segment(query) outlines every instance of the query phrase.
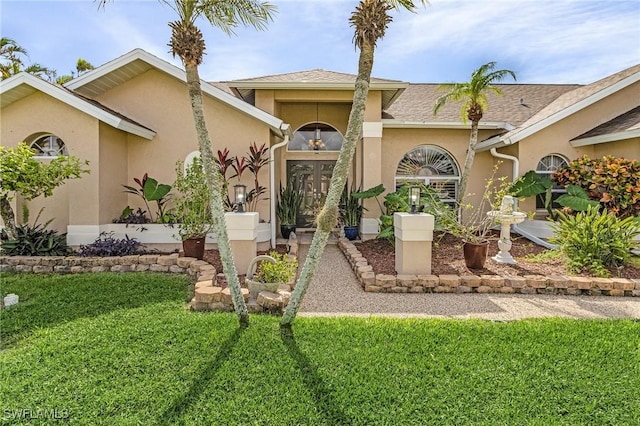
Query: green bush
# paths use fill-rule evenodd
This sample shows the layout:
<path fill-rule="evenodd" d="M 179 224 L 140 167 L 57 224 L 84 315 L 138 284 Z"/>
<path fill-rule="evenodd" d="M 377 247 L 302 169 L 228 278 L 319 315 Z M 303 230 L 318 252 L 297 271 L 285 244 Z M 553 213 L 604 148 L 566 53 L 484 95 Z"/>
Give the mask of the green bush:
<path fill-rule="evenodd" d="M 264 261 L 260 263 L 257 273 L 253 279 L 257 281 L 267 283 L 278 283 L 276 282 L 289 283 L 294 277 L 298 266 L 296 258 L 291 258 L 286 254 L 280 254 L 275 251 L 273 251 L 268 254 L 277 261 L 274 263 L 268 261 Z"/>
<path fill-rule="evenodd" d="M 66 234 L 60 234 L 54 230 L 47 230 L 46 227 L 51 221 L 41 224 L 24 224 L 16 227 L 16 234 L 15 238 L 9 238 L 3 230 L 2 235 L 2 239 L 1 250 L 2 254 L 12 256 L 62 256 L 69 255 L 73 251 L 67 246 L 66 239 Z"/>
<path fill-rule="evenodd" d="M 552 180 L 565 187 L 571 184 L 581 187 L 586 191 L 591 199 L 600 202 L 607 211 L 621 218 L 640 216 L 640 161 L 632 160 L 610 156 L 592 160 L 585 156 L 569 163 L 566 167 L 559 169 L 552 174 Z"/>
<path fill-rule="evenodd" d="M 587 270 L 602 278 L 610 275 L 607 267 L 621 266 L 629 259 L 630 249 L 634 247 L 633 238 L 640 233 L 640 219 L 630 217 L 621 219 L 605 211 L 599 212 L 597 208 L 590 207 L 586 212 L 579 212 L 574 216 L 559 212 L 559 220 L 553 224 L 555 236 L 550 241 L 559 245 L 560 249 L 567 258 L 569 269 L 575 272 Z"/>

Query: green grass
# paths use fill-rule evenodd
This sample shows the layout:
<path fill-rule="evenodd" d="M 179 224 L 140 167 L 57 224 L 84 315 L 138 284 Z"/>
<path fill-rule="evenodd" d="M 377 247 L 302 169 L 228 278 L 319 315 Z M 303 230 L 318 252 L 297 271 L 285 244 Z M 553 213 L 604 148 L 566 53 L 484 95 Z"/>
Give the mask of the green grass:
<path fill-rule="evenodd" d="M 234 314 L 193 313 L 185 309 L 189 282 L 180 277 L 140 274 L 63 276 L 10 275 L 3 279 L 2 293 L 19 293 L 22 304 L 0 312 L 0 325 L 10 345 L 0 353 L 0 422 L 19 423 L 11 414 L 18 410 L 56 410 L 71 424 L 302 425 L 494 425 L 498 424 L 537 425 L 559 424 L 636 425 L 640 416 L 640 322 L 628 320 L 577 321 L 562 319 L 532 320 L 507 323 L 453 320 L 409 320 L 338 318 L 297 318 L 293 336 L 281 336 L 277 317 L 252 316 L 249 329 L 238 329 Z M 48 418 L 22 420 L 31 424 L 51 424 Z"/>

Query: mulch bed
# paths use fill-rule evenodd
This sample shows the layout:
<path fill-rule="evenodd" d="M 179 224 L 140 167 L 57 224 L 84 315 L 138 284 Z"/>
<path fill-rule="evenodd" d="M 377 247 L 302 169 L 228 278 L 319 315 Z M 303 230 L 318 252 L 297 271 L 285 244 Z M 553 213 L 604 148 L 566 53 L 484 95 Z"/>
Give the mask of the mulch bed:
<path fill-rule="evenodd" d="M 518 263 L 515 265 L 501 264 L 490 258 L 498 252 L 497 240 L 500 234 L 494 234 L 489 246 L 489 253 L 484 269 L 472 270 L 467 268 L 463 257 L 462 240 L 448 233 L 439 233 L 435 232 L 432 252 L 432 275 L 450 275 L 481 274 L 506 276 L 511 275 L 553 275 L 592 276 L 587 273 L 570 273 L 559 258 L 548 259 L 538 262 L 530 262 L 524 257 L 549 251 L 520 236 L 512 234 L 512 246 L 511 253 Z M 395 268 L 395 253 L 393 245 L 386 240 L 375 239 L 355 244 L 357 248 L 367 260 L 376 274 L 385 274 L 396 275 Z M 620 270 L 614 268 L 610 270 L 613 277 L 640 278 L 640 267 L 626 266 Z"/>

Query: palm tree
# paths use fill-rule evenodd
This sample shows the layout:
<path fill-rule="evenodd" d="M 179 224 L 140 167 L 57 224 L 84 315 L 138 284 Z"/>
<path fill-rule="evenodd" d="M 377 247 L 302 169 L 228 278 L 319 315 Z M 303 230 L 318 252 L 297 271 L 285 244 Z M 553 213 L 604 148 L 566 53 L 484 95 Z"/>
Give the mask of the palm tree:
<path fill-rule="evenodd" d="M 281 321 L 281 327 L 290 329 L 310 282 L 314 275 L 323 252 L 329 235 L 336 225 L 338 216 L 338 208 L 342 192 L 346 184 L 349 169 L 354 155 L 356 144 L 360 136 L 364 118 L 364 111 L 367 99 L 374 57 L 374 53 L 377 41 L 384 37 L 388 25 L 392 22 L 392 18 L 389 14 L 389 10 L 404 8 L 412 12 L 416 8 L 413 0 L 361 0 L 349 20 L 350 24 L 354 29 L 353 43 L 360 49 L 359 61 L 352 106 L 342 147 L 337 160 L 324 205 L 316 220 L 317 227 L 303 267 L 289 303 L 286 308 Z M 426 4 L 426 0 L 420 0 L 422 4 Z"/>
<path fill-rule="evenodd" d="M 200 153 L 208 187 L 211 193 L 211 210 L 213 218 L 213 229 L 217 239 L 218 248 L 236 312 L 241 325 L 246 327 L 249 323 L 248 311 L 242 295 L 236 269 L 234 264 L 224 216 L 224 206 L 222 198 L 223 179 L 215 163 L 210 139 L 205 122 L 198 66 L 202 63 L 205 50 L 205 42 L 201 32 L 194 22 L 203 17 L 211 24 L 229 35 L 234 34 L 233 30 L 240 25 L 249 25 L 259 30 L 265 29 L 268 22 L 272 21 L 275 7 L 267 2 L 258 0 L 160 0 L 172 8 L 178 14 L 178 20 L 169 23 L 172 33 L 169 45 L 171 53 L 180 57 L 186 72 L 186 81 L 194 119 Z M 110 0 L 100 0 L 100 5 L 104 6 Z"/>
<path fill-rule="evenodd" d="M 51 81 L 55 78 L 56 72 L 53 70 L 36 63 L 26 66 L 23 61 L 23 57 L 28 57 L 27 50 L 18 45 L 15 40 L 3 36 L 0 40 L 0 57 L 4 62 L 0 66 L 1 79 L 3 80 L 8 78 L 23 71 L 37 76 L 41 78 L 45 77 Z"/>
<path fill-rule="evenodd" d="M 460 113 L 463 122 L 471 121 L 471 134 L 464 167 L 459 186 L 457 197 L 458 204 L 464 197 L 468 179 L 475 155 L 475 150 L 478 140 L 478 129 L 479 123 L 488 107 L 487 92 L 491 91 L 502 97 L 501 89 L 492 85 L 510 76 L 516 81 L 516 74 L 510 70 L 494 70 L 496 63 L 490 62 L 481 66 L 472 73 L 470 81 L 465 83 L 443 84 L 438 89 L 447 92 L 436 100 L 434 107 L 434 116 L 448 102 L 462 102 Z"/>

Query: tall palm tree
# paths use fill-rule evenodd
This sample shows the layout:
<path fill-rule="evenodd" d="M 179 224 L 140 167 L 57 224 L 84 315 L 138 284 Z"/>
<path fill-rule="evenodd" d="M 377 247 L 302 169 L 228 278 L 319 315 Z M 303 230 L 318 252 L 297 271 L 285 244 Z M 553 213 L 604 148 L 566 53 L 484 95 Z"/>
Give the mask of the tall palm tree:
<path fill-rule="evenodd" d="M 376 44 L 379 39 L 383 38 L 392 18 L 389 14 L 389 10 L 404 8 L 413 12 L 416 6 L 413 0 L 361 0 L 348 21 L 354 29 L 353 43 L 360 49 L 357 75 L 352 106 L 342 147 L 337 160 L 324 205 L 316 220 L 317 227 L 303 267 L 289 303 L 280 322 L 283 328 L 290 328 L 295 318 L 303 298 L 312 279 L 324 250 L 329 235 L 336 225 L 338 216 L 338 207 L 341 195 L 345 185 L 357 142 L 360 137 L 364 118 L 364 111 L 368 94 Z M 426 0 L 420 0 L 421 4 L 427 4 Z"/>
<path fill-rule="evenodd" d="M 492 92 L 502 97 L 501 89 L 493 85 L 509 76 L 516 80 L 516 74 L 510 70 L 494 70 L 497 62 L 490 62 L 481 66 L 472 73 L 470 81 L 465 83 L 442 84 L 438 90 L 448 91 L 437 99 L 434 106 L 434 116 L 448 102 L 462 102 L 460 113 L 463 122 L 471 121 L 471 131 L 469 144 L 457 196 L 458 204 L 464 198 L 468 179 L 475 156 L 475 150 L 478 140 L 478 131 L 479 123 L 488 107 L 487 93 Z"/>
<path fill-rule="evenodd" d="M 236 312 L 239 318 L 241 326 L 247 326 L 249 322 L 248 310 L 241 293 L 241 289 L 233 259 L 224 216 L 224 206 L 222 197 L 223 179 L 215 163 L 209 135 L 206 127 L 198 67 L 202 63 L 205 50 L 205 43 L 202 33 L 195 23 L 198 19 L 203 18 L 229 35 L 234 34 L 234 29 L 240 25 L 251 26 L 259 30 L 265 29 L 268 22 L 272 21 L 276 8 L 266 1 L 254 0 L 160 0 L 172 8 L 178 14 L 178 20 L 169 23 L 172 33 L 169 45 L 171 53 L 180 57 L 186 72 L 186 80 L 203 167 L 211 195 L 211 210 L 213 218 L 213 229 L 217 239 L 218 248 Z M 109 0 L 100 0 L 103 7 Z"/>

